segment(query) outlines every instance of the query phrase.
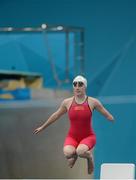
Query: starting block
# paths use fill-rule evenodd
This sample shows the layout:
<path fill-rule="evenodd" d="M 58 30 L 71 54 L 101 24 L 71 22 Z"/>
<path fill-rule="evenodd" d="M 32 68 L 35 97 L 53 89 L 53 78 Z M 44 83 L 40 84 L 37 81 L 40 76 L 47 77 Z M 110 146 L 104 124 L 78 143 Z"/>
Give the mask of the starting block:
<path fill-rule="evenodd" d="M 125 179 L 129 180 L 128 179 L 134 180 L 135 178 L 135 165 L 130 163 L 131 164 L 127 163 L 129 164 L 125 163 L 103 163 L 101 166 L 100 179 Z"/>

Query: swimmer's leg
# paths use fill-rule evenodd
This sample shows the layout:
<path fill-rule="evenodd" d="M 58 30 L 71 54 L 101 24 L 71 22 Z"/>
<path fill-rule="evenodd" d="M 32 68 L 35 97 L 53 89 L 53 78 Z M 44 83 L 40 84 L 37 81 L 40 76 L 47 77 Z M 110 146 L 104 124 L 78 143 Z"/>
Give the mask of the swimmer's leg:
<path fill-rule="evenodd" d="M 71 169 L 74 165 L 76 161 L 78 156 L 77 157 L 76 150 L 77 145 L 78 147 L 78 142 L 72 137 L 71 136 L 67 136 L 65 140 L 64 145 L 63 151 L 66 158 L 67 158 L 69 167 L 71 167 Z"/>
<path fill-rule="evenodd" d="M 92 154 L 93 148 L 96 142 L 96 140 L 95 136 L 91 136 L 93 135 L 89 136 L 81 141 L 76 150 L 77 155 L 82 158 L 86 158 L 87 159 L 88 173 L 89 174 L 91 174 L 94 170 L 94 165 L 93 156 Z"/>
<path fill-rule="evenodd" d="M 77 159 L 76 148 L 74 146 L 70 145 L 66 145 L 65 147 L 64 145 L 63 151 L 66 158 L 68 162 L 68 165 L 71 169 L 73 167 Z"/>

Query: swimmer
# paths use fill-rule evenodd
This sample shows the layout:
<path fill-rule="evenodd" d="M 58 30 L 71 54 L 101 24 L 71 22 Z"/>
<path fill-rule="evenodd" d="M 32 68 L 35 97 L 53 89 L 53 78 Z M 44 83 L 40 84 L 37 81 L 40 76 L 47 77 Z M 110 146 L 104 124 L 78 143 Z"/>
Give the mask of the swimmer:
<path fill-rule="evenodd" d="M 94 147 L 96 143 L 96 136 L 92 126 L 92 115 L 94 110 L 96 110 L 106 117 L 109 121 L 114 121 L 114 117 L 112 115 L 102 104 L 99 100 L 93 97 L 87 96 L 86 91 L 87 86 L 87 82 L 86 78 L 80 75 L 76 77 L 75 77 L 73 81 L 73 88 L 74 96 L 63 100 L 58 110 L 51 115 L 45 123 L 44 123 L 39 127 L 34 130 L 35 135 L 36 134 L 42 131 L 57 120 L 63 115 L 68 112 L 68 115 L 70 123 L 70 127 L 64 142 L 63 152 L 68 162 L 69 167 L 72 168 L 74 165 L 78 157 L 87 159 L 88 174 L 92 174 L 94 170 L 94 165 L 92 152 Z"/>

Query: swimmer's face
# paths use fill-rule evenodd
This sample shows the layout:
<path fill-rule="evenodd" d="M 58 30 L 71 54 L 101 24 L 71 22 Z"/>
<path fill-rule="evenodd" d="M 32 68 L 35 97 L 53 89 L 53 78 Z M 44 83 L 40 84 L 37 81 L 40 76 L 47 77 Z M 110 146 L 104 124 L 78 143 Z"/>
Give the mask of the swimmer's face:
<path fill-rule="evenodd" d="M 81 95 L 85 94 L 85 88 L 86 90 L 84 83 L 79 81 L 78 82 L 74 81 L 76 82 L 73 82 L 73 86 L 74 94 L 77 95 Z"/>

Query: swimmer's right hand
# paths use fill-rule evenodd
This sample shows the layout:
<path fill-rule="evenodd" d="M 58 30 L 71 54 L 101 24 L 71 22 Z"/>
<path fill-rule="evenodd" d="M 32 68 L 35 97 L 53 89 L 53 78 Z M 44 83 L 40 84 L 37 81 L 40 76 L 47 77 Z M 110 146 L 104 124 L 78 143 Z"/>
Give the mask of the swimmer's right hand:
<path fill-rule="evenodd" d="M 33 134 L 36 134 L 42 131 L 43 129 L 43 127 L 41 126 L 37 128 L 33 131 Z"/>

